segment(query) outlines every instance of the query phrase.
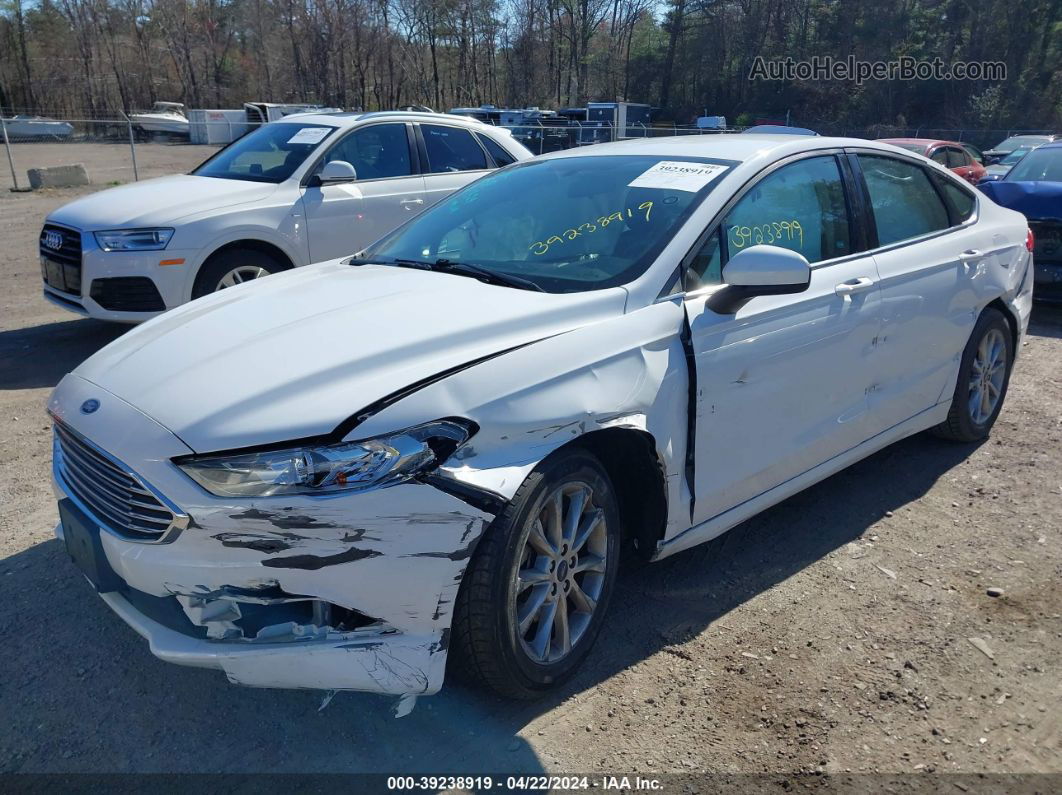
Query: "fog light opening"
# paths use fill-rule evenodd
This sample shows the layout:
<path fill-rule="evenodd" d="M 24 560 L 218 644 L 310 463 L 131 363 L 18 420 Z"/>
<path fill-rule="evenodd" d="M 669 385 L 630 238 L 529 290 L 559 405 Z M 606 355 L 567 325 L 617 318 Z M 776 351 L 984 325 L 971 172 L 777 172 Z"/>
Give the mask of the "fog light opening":
<path fill-rule="evenodd" d="M 381 621 L 356 610 L 306 596 L 290 595 L 274 587 L 255 591 L 227 588 L 208 596 L 177 595 L 176 599 L 193 625 L 204 628 L 208 638 L 225 641 L 281 642 L 319 640 L 369 627 L 383 626 Z"/>

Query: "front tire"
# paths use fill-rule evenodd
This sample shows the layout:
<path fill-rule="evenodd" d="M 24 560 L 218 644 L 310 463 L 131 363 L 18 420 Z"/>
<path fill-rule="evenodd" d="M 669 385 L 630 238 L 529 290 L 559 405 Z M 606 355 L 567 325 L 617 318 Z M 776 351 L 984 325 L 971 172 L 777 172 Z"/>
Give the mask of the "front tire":
<path fill-rule="evenodd" d="M 940 437 L 959 442 L 975 442 L 987 438 L 1000 412 L 1008 387 L 1013 358 L 1011 330 L 1005 318 L 997 309 L 989 307 L 979 317 L 961 358 L 958 377 L 948 418 L 932 431 Z"/>
<path fill-rule="evenodd" d="M 590 650 L 600 630 L 615 581 L 620 551 L 620 517 L 612 484 L 597 458 L 586 451 L 575 448 L 551 456 L 527 478 L 505 509 L 496 518 L 471 558 L 455 607 L 451 664 L 461 676 L 509 698 L 532 699 L 562 684 L 574 674 Z"/>
<path fill-rule="evenodd" d="M 192 294 L 193 299 L 252 280 L 287 270 L 290 266 L 273 255 L 259 250 L 248 248 L 237 248 L 224 251 L 211 257 L 204 265 L 197 276 Z"/>

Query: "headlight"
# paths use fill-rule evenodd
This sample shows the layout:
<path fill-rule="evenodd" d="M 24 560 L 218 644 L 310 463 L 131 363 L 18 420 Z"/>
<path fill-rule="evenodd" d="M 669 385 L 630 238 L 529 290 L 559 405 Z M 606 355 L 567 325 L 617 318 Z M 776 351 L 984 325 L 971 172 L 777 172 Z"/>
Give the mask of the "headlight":
<path fill-rule="evenodd" d="M 136 229 L 97 231 L 94 235 L 99 247 L 105 251 L 135 251 L 164 250 L 174 233 L 174 228 L 149 228 L 147 229 Z"/>
<path fill-rule="evenodd" d="M 318 495 L 383 487 L 406 481 L 433 468 L 445 460 L 473 434 L 475 425 L 455 420 L 440 420 L 372 440 L 315 446 L 303 446 L 260 452 L 215 456 L 190 457 L 174 461 L 180 468 L 207 491 L 222 497 L 260 497 L 299 494 Z"/>

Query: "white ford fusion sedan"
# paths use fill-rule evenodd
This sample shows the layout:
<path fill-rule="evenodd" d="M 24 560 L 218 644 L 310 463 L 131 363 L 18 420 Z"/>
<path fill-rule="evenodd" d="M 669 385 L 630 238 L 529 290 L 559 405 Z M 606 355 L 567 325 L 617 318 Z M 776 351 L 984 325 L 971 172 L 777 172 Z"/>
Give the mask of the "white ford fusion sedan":
<path fill-rule="evenodd" d="M 508 697 L 531 697 L 566 680 L 586 656 L 601 628 L 622 554 L 657 560 L 702 542 L 900 438 L 929 429 L 961 442 L 985 438 L 1000 411 L 1031 309 L 1031 246 L 1026 219 L 985 199 L 941 166 L 887 145 L 847 139 L 741 135 L 623 142 L 563 152 L 509 166 L 446 198 L 355 258 L 324 263 L 207 296 L 140 326 L 94 355 L 60 383 L 50 400 L 61 536 L 72 558 L 103 598 L 166 661 L 223 670 L 232 682 L 261 686 L 367 690 L 409 697 L 438 691 L 448 663 Z"/>
<path fill-rule="evenodd" d="M 103 320 L 137 324 L 202 295 L 295 267 L 341 257 L 372 243 L 437 201 L 494 169 L 532 156 L 507 130 L 460 116 L 408 112 L 299 114 L 262 126 L 232 143 L 188 174 L 173 175 L 117 187 L 78 199 L 49 214 L 39 237 L 39 253 L 45 299 L 62 308 Z"/>

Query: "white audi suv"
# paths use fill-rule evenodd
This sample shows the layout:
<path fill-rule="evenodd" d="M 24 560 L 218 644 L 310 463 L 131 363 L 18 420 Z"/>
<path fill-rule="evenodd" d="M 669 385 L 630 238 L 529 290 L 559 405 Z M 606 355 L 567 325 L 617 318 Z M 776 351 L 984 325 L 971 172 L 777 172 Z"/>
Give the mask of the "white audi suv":
<path fill-rule="evenodd" d="M 199 296 L 291 268 L 350 254 L 378 239 L 440 199 L 494 169 L 532 156 L 507 130 L 462 117 L 441 114 L 390 112 L 386 113 L 324 113 L 295 115 L 260 127 L 226 147 L 188 174 L 168 176 L 108 189 L 71 202 L 48 215 L 38 242 L 45 299 L 63 308 L 102 320 L 138 323 Z"/>

